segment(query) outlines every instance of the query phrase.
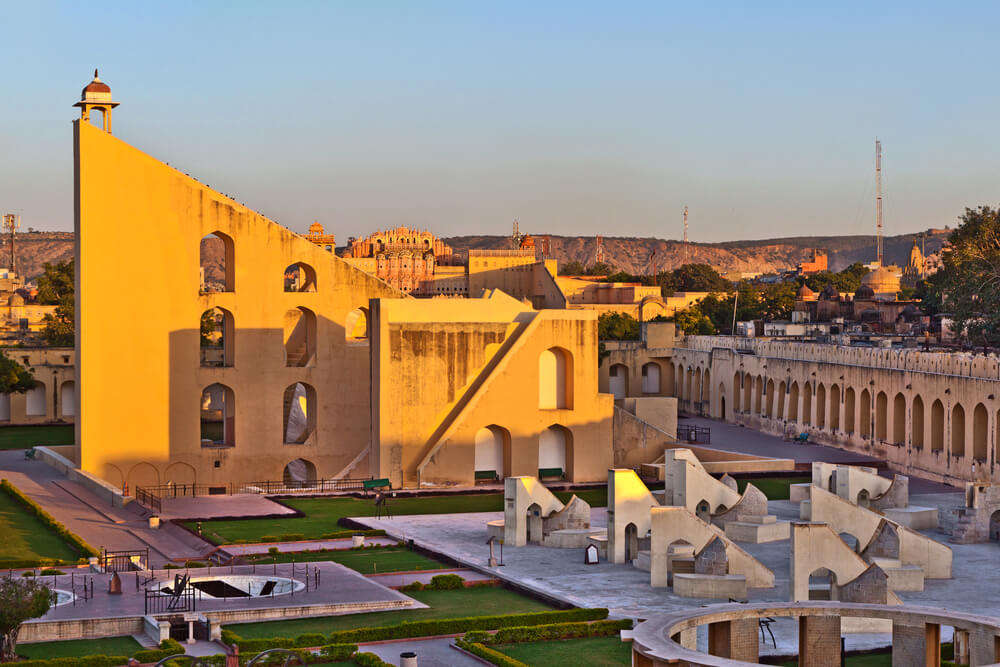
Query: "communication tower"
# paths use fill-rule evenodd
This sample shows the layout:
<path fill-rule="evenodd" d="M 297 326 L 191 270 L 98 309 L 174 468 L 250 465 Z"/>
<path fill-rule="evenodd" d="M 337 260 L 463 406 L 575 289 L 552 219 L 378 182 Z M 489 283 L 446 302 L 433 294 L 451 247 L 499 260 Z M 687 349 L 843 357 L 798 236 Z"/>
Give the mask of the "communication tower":
<path fill-rule="evenodd" d="M 596 236 L 595 264 L 605 263 L 605 254 L 603 242 L 603 238 L 599 235 Z"/>
<path fill-rule="evenodd" d="M 16 273 L 15 258 L 15 234 L 20 226 L 20 216 L 13 213 L 8 213 L 3 215 L 3 230 L 10 234 L 10 267 L 11 271 Z"/>
<path fill-rule="evenodd" d="M 877 256 L 876 260 L 879 267 L 883 266 L 883 209 L 882 186 L 882 150 L 880 141 L 876 138 L 876 233 L 876 252 Z"/>

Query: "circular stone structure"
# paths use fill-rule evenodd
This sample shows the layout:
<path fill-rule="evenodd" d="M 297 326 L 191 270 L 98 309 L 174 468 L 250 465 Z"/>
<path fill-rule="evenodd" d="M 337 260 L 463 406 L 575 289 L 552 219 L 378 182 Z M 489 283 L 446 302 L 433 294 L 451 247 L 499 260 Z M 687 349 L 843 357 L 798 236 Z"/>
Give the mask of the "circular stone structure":
<path fill-rule="evenodd" d="M 220 575 L 192 576 L 187 583 L 188 587 L 197 591 L 196 595 L 202 599 L 223 599 L 271 597 L 290 594 L 305 589 L 305 583 L 288 577 L 261 575 L 218 574 Z M 161 593 L 167 596 L 173 592 L 174 581 L 158 581 L 156 589 Z"/>
<path fill-rule="evenodd" d="M 57 597 L 51 606 L 56 607 L 70 603 L 77 597 L 72 592 L 61 589 L 51 589 L 52 593 Z"/>
<path fill-rule="evenodd" d="M 633 631 L 632 664 L 641 667 L 684 665 L 691 667 L 737 667 L 758 664 L 759 619 L 763 617 L 797 617 L 799 624 L 799 664 L 804 666 L 840 664 L 840 620 L 845 617 L 891 620 L 893 664 L 939 666 L 940 626 L 951 626 L 956 634 L 956 647 L 961 632 L 966 653 L 963 664 L 990 665 L 1000 662 L 1000 618 L 923 606 L 808 601 L 785 603 L 721 604 L 655 616 L 637 625 Z M 697 650 L 697 628 L 708 625 L 708 654 Z"/>

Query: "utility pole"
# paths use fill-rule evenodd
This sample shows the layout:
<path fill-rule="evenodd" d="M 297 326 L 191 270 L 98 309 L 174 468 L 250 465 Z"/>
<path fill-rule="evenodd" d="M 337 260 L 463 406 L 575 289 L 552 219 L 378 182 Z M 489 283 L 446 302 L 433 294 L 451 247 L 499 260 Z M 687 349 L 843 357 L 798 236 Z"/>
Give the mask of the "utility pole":
<path fill-rule="evenodd" d="M 5 231 L 10 233 L 10 269 L 12 273 L 16 273 L 15 260 L 15 234 L 20 225 L 20 216 L 13 213 L 9 213 L 3 215 L 3 227 Z"/>
<path fill-rule="evenodd" d="M 876 137 L 876 237 L 876 245 L 877 263 L 879 267 L 883 266 L 883 241 L 882 237 L 883 229 L 883 209 L 882 186 L 882 154 L 881 143 Z"/>

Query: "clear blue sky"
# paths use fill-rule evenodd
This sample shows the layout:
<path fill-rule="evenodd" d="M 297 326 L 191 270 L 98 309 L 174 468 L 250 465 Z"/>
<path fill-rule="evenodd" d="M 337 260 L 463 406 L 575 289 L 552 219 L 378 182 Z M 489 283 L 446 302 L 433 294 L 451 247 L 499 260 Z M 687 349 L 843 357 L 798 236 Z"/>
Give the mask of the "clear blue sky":
<path fill-rule="evenodd" d="M 441 235 L 507 233 L 514 215 L 530 233 L 679 237 L 681 207 L 690 206 L 693 240 L 712 241 L 792 235 L 870 233 L 873 228 L 873 142 L 879 135 L 885 149 L 886 223 L 890 235 L 953 223 L 965 206 L 1000 202 L 1000 88 L 997 75 L 1000 3 L 831 2 L 825 9 L 813 3 L 517 2 L 419 2 L 1 3 L 4 122 L 0 127 L 0 209 L 21 211 L 25 227 L 72 230 L 71 106 L 97 66 L 122 105 L 114 112 L 114 134 L 298 231 L 317 218 L 342 241 L 392 224 L 427 226 Z"/>

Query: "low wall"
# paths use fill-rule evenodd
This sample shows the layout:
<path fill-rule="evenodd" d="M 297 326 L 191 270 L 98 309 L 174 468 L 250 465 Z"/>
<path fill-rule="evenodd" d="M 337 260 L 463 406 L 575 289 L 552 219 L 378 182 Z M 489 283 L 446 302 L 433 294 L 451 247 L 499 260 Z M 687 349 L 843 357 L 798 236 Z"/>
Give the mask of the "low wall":
<path fill-rule="evenodd" d="M 133 497 L 123 495 L 120 489 L 93 475 L 76 467 L 72 461 L 52 448 L 38 445 L 34 449 L 38 458 L 68 477 L 69 480 L 79 484 L 98 497 L 113 506 L 122 507 L 133 501 Z M 65 450 L 66 445 L 58 448 Z"/>
<path fill-rule="evenodd" d="M 43 620 L 26 622 L 21 627 L 18 638 L 19 643 L 42 642 L 47 641 L 102 638 L 132 635 L 141 635 L 146 633 L 146 622 L 144 616 L 131 616 L 133 617 L 99 618 L 47 621 Z"/>

